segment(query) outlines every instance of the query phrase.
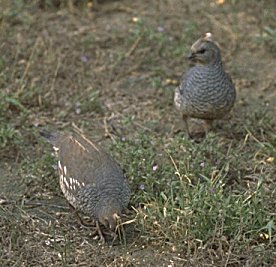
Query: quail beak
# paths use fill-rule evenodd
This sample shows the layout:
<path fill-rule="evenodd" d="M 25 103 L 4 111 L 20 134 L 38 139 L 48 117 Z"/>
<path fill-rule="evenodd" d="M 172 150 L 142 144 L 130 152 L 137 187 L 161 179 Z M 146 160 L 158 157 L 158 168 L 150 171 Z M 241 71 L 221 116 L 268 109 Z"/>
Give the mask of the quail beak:
<path fill-rule="evenodd" d="M 195 58 L 195 53 L 192 52 L 188 54 L 187 59 L 190 60 L 194 60 Z"/>
<path fill-rule="evenodd" d="M 114 231 L 116 228 L 118 221 L 119 223 L 120 217 L 117 213 L 114 213 L 112 217 L 113 221 L 112 219 L 109 223 L 109 228 Z"/>

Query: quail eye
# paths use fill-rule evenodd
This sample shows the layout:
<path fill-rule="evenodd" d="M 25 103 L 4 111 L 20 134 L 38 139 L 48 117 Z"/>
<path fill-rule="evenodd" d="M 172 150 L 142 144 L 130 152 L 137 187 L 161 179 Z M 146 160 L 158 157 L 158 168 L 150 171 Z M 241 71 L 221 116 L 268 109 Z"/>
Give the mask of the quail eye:
<path fill-rule="evenodd" d="M 201 54 L 205 53 L 206 50 L 204 49 L 202 49 L 197 52 Z"/>

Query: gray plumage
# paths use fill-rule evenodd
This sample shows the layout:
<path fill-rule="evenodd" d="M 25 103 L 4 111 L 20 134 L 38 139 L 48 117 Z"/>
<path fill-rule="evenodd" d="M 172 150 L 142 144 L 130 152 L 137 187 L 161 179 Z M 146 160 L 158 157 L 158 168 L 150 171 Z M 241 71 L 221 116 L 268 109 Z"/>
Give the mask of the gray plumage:
<path fill-rule="evenodd" d="M 188 58 L 196 63 L 181 79 L 180 85 L 176 88 L 174 100 L 176 108 L 182 112 L 184 122 L 188 132 L 190 135 L 187 120 L 189 117 L 202 119 L 205 120 L 206 126 L 206 132 L 210 128 L 213 120 L 221 118 L 231 110 L 234 104 L 236 96 L 235 87 L 229 75 L 225 73 L 221 59 L 220 50 L 217 44 L 215 43 L 211 34 L 207 33 L 206 35 L 198 40 L 192 45 L 190 54 Z"/>
<path fill-rule="evenodd" d="M 42 130 L 41 135 L 47 139 L 53 146 L 58 158 L 58 166 L 60 178 L 60 187 L 66 198 L 72 206 L 90 216 L 111 229 L 114 230 L 116 226 L 117 220 L 120 216 L 122 212 L 128 205 L 130 197 L 130 191 L 128 183 L 121 169 L 115 160 L 98 145 L 90 141 L 84 136 L 80 134 L 70 134 L 50 133 Z"/>

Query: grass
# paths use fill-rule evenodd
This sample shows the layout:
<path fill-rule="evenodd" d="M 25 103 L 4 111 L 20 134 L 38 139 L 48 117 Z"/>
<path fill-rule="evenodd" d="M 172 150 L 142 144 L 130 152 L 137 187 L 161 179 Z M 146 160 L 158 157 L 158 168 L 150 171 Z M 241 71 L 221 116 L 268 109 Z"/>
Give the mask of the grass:
<path fill-rule="evenodd" d="M 151 237 L 154 232 L 155 238 L 161 238 L 166 242 L 172 243 L 177 236 L 181 236 L 180 246 L 190 239 L 200 240 L 204 243 L 214 235 L 225 236 L 227 240 L 238 239 L 242 243 L 247 239 L 257 240 L 260 233 L 270 235 L 266 226 L 272 223 L 275 219 L 270 196 L 265 195 L 266 190 L 273 178 L 272 171 L 273 167 L 269 165 L 267 173 L 263 168 L 263 161 L 274 157 L 271 142 L 265 145 L 250 137 L 246 144 L 244 138 L 234 145 L 232 140 L 226 140 L 215 135 L 211 134 L 202 142 L 198 144 L 186 139 L 181 135 L 176 137 L 172 140 L 158 137 L 150 137 L 143 132 L 136 137 L 135 141 L 117 142 L 114 149 L 119 155 L 128 154 L 125 164 L 121 155 L 120 159 L 132 182 L 132 187 L 134 191 L 133 204 L 137 212 L 137 219 L 143 226 L 144 231 Z M 240 188 L 240 184 L 245 182 L 254 179 L 254 186 L 249 188 Z M 255 159 L 256 153 L 266 157 Z M 271 235 L 268 239 L 272 242 Z M 273 131 L 269 136 L 273 137 Z"/>
<path fill-rule="evenodd" d="M 51 1 L 43 1 L 42 7 L 36 4 L 27 4 L 23 1 L 6 2 L 1 15 L 0 84 L 3 89 L 0 93 L 0 184 L 2 191 L 0 198 L 0 266 L 81 266 L 173 266 L 274 266 L 276 262 L 275 189 L 276 157 L 275 111 L 273 107 L 273 88 L 261 89 L 262 81 L 274 78 L 270 61 L 274 48 L 274 21 L 269 3 L 265 4 L 264 27 L 269 27 L 267 34 L 257 36 L 250 25 L 257 25 L 251 16 L 256 10 L 249 5 L 249 14 L 244 11 L 244 3 L 228 2 L 223 8 L 232 12 L 221 14 L 219 7 L 210 7 L 203 3 L 201 8 L 214 12 L 216 20 L 208 21 L 208 15 L 197 20 L 197 10 L 187 2 L 189 13 L 175 5 L 149 4 L 145 3 L 108 2 L 98 5 L 96 12 L 63 3 L 58 7 Z M 88 136 L 102 144 L 120 164 L 129 180 L 132 191 L 132 196 L 127 217 L 126 234 L 114 243 L 100 246 L 97 239 L 91 235 L 91 230 L 79 225 L 60 191 L 51 148 L 40 139 L 38 132 L 40 128 L 53 128 L 70 131 L 73 124 L 83 129 Z M 215 122 L 215 130 L 202 140 L 190 140 L 183 131 L 178 132 L 180 116 L 174 111 L 172 103 L 173 91 L 182 72 L 187 66 L 184 56 L 191 44 L 205 28 L 214 30 L 226 49 L 229 29 L 236 33 L 241 49 L 233 54 L 234 62 L 225 62 L 236 71 L 231 74 L 238 88 L 238 99 L 230 120 Z M 244 22 L 250 34 L 246 35 L 235 22 L 240 13 L 244 15 Z M 240 65 L 250 65 L 249 71 L 240 72 Z M 248 61 L 244 62 L 248 51 L 254 51 Z M 226 18 L 231 22 L 225 30 Z M 250 89 L 239 85 L 249 83 Z M 255 59 L 261 64 L 250 64 Z M 175 8 L 173 13 L 169 13 L 170 8 Z M 211 24 L 218 20 L 221 24 Z M 193 128 L 197 122 L 191 122 Z"/>

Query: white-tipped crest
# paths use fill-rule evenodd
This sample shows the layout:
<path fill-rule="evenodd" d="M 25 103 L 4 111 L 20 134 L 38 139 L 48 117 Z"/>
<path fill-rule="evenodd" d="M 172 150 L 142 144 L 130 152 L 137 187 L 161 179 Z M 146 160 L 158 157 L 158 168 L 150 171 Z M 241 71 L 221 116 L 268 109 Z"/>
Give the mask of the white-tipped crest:
<path fill-rule="evenodd" d="M 215 41 L 213 39 L 213 35 L 209 32 L 207 32 L 204 37 L 203 39 L 209 41 Z"/>

